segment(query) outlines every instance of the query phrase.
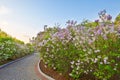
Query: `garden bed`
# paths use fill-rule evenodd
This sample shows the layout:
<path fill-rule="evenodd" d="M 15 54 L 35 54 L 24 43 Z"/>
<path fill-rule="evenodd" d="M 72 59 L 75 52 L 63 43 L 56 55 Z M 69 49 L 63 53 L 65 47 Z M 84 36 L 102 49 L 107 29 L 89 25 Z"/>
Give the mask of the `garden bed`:
<path fill-rule="evenodd" d="M 67 75 L 63 75 L 56 71 L 51 68 L 47 67 L 45 67 L 45 65 L 43 61 L 39 61 L 41 62 L 39 63 L 41 71 L 47 75 L 55 79 L 56 80 L 74 80 L 74 79 L 70 77 L 68 73 L 65 74 Z M 89 75 L 82 75 L 80 79 L 78 80 L 99 80 L 94 78 L 96 77 Z M 120 78 L 120 76 L 119 75 L 115 75 L 109 80 L 119 80 Z"/>
<path fill-rule="evenodd" d="M 49 76 L 50 76 L 56 80 L 75 80 L 71 78 L 67 72 L 66 75 L 63 75 L 56 71 L 51 68 L 47 67 L 45 67 L 45 65 L 43 61 L 41 61 L 39 65 L 40 65 L 40 68 L 42 72 Z M 86 75 L 88 76 L 83 75 L 80 80 L 95 80 L 95 78 L 89 75 Z"/>

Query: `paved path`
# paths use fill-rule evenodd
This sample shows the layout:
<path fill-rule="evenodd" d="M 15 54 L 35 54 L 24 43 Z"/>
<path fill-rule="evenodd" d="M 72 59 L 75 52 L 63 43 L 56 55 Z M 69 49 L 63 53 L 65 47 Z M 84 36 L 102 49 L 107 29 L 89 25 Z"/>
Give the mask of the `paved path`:
<path fill-rule="evenodd" d="M 0 70 L 0 80 L 40 80 L 40 77 L 38 77 L 35 71 L 35 66 L 37 63 L 39 59 L 39 57 L 37 53 L 33 53 L 35 54 L 26 57 L 21 60 L 20 60 L 5 67 L 1 69 Z"/>

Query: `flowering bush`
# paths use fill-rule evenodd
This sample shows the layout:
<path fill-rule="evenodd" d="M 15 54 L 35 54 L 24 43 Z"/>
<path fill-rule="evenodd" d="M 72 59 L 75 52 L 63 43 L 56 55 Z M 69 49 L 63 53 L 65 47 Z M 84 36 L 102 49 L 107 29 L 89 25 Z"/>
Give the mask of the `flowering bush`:
<path fill-rule="evenodd" d="M 47 39 L 45 39 L 41 42 L 37 43 L 38 49 L 41 55 L 41 58 L 44 62 L 46 64 L 45 67 L 49 66 L 50 67 L 58 71 L 63 74 L 68 73 L 69 71 L 69 76 L 70 76 L 76 80 L 83 76 L 84 75 L 91 75 L 95 77 L 95 79 L 107 80 L 116 75 L 120 75 L 120 61 L 119 63 L 120 57 L 120 47 L 119 49 L 120 43 L 120 34 L 118 30 L 118 28 L 114 28 L 114 25 L 112 21 L 111 22 L 112 17 L 110 15 L 106 14 L 106 11 L 104 10 L 99 13 L 100 20 L 96 20 L 97 26 L 95 27 L 88 27 L 84 26 L 76 25 L 76 22 L 72 21 L 68 21 L 67 24 L 68 24 L 67 28 L 61 29 L 59 27 L 56 33 L 50 35 Z"/>
<path fill-rule="evenodd" d="M 0 30 L 0 64 L 3 63 L 5 62 L 3 61 L 11 60 L 12 58 L 12 60 L 23 56 L 29 54 L 33 52 L 34 50 L 32 46 L 33 45 L 27 44 L 28 45 L 24 44 L 22 44 L 24 43 L 16 39 L 11 38 L 11 37 L 4 32 Z"/>
<path fill-rule="evenodd" d="M 6 60 L 11 57 L 13 56 L 16 51 L 15 44 L 11 38 L 0 38 L 0 61 L 2 61 Z"/>

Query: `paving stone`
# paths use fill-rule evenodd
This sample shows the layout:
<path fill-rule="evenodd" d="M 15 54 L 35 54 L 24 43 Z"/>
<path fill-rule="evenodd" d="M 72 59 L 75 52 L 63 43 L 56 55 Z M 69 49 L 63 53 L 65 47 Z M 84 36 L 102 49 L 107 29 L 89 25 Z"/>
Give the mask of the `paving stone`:
<path fill-rule="evenodd" d="M 40 80 L 40 78 L 36 75 L 35 68 L 35 63 L 36 65 L 39 59 L 38 53 L 37 55 L 36 53 L 32 55 L 24 58 L 21 60 L 11 64 L 1 69 L 0 70 L 0 80 Z"/>

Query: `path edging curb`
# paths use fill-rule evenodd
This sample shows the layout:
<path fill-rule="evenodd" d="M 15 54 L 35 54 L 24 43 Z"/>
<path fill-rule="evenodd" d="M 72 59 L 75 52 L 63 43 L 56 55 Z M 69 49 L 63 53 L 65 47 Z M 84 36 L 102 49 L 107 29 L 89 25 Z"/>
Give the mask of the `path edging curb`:
<path fill-rule="evenodd" d="M 29 54 L 31 55 L 27 55 L 18 59 L 11 61 L 7 63 L 0 66 L 0 70 L 1 69 L 11 64 L 23 59 L 26 57 L 27 57 L 34 54 Z"/>
<path fill-rule="evenodd" d="M 38 65 L 38 69 L 39 73 L 45 77 L 49 80 L 56 80 L 51 77 L 42 72 L 39 65 L 41 60 L 39 60 Z"/>

